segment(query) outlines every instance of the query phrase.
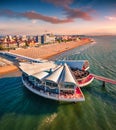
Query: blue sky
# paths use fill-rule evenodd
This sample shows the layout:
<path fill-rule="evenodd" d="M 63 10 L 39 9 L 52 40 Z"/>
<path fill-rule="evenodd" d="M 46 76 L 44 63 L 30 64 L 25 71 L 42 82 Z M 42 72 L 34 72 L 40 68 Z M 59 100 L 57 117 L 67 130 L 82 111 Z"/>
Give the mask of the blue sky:
<path fill-rule="evenodd" d="M 1 35 L 12 34 L 42 34 L 46 32 L 50 33 L 61 34 L 116 34 L 116 0 L 1 0 L 0 7 L 0 33 Z"/>

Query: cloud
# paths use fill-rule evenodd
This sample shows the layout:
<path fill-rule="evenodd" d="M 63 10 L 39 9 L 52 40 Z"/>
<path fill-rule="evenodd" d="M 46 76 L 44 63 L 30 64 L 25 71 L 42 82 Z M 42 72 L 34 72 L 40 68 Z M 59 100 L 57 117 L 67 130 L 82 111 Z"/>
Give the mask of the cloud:
<path fill-rule="evenodd" d="M 43 15 L 39 13 L 33 11 L 23 12 L 23 13 L 11 11 L 12 10 L 0 10 L 0 16 L 2 16 L 14 18 L 26 18 L 32 20 L 41 20 L 51 23 L 55 24 L 66 23 L 73 22 L 73 20 L 69 18 L 61 19 L 60 19 L 56 17 L 49 16 Z"/>
<path fill-rule="evenodd" d="M 64 10 L 64 12 L 67 17 L 67 18 L 72 19 L 81 18 L 79 19 L 88 20 L 92 20 L 92 18 L 89 14 L 89 13 L 79 10 L 81 9 L 76 9 L 68 7 L 65 7 Z"/>
<path fill-rule="evenodd" d="M 71 8 L 70 5 L 71 4 L 75 3 L 74 2 L 74 0 L 43 0 L 43 1 L 54 4 L 55 5 L 62 7 L 63 10 L 65 15 L 66 15 L 67 19 L 73 19 L 73 20 L 77 18 L 83 19 L 84 20 L 88 20 L 89 21 L 93 19 L 92 16 L 91 17 L 89 13 L 92 12 L 90 13 L 94 12 L 95 12 L 95 11 L 89 8 L 87 9 L 90 11 L 83 11 L 79 9 L 75 8 Z"/>
<path fill-rule="evenodd" d="M 29 19 L 37 19 L 41 20 L 55 24 L 62 23 L 68 23 L 74 21 L 71 19 L 66 19 L 68 18 L 64 19 L 59 19 L 56 17 L 47 16 L 31 11 L 33 12 L 28 12 L 22 13 L 22 16 Z"/>
<path fill-rule="evenodd" d="M 54 5 L 59 6 L 66 6 L 71 4 L 72 2 L 73 4 L 73 0 L 43 0 L 43 1 L 54 4 Z"/>
<path fill-rule="evenodd" d="M 82 11 L 78 9 L 74 9 L 67 6 L 68 7 L 63 7 L 64 15 L 65 13 L 65 18 L 61 19 L 56 17 L 51 16 L 47 16 L 39 13 L 37 12 L 32 11 L 22 12 L 18 12 L 10 10 L 0 10 L 0 18 L 2 15 L 2 17 L 17 18 L 24 18 L 32 20 L 32 22 L 33 24 L 37 22 L 37 20 L 40 20 L 54 24 L 56 24 L 69 23 L 74 21 L 74 19 L 79 18 L 85 20 L 92 20 L 92 18 L 89 14 L 89 13 Z"/>
<path fill-rule="evenodd" d="M 62 8 L 64 12 L 64 13 L 68 19 L 74 19 L 79 18 L 85 20 L 92 20 L 92 17 L 89 15 L 90 14 L 84 11 L 80 11 L 82 10 L 76 8 L 72 8 L 71 9 L 70 4 L 74 4 L 75 1 L 73 0 L 43 0 L 43 1 L 54 4 L 55 5 L 62 7 Z M 92 12 L 93 10 L 92 9 L 90 10 L 90 7 L 89 10 L 91 11 L 89 11 L 87 12 Z"/>
<path fill-rule="evenodd" d="M 112 21 L 116 20 L 116 17 L 112 16 L 105 16 L 105 18 L 111 21 Z"/>

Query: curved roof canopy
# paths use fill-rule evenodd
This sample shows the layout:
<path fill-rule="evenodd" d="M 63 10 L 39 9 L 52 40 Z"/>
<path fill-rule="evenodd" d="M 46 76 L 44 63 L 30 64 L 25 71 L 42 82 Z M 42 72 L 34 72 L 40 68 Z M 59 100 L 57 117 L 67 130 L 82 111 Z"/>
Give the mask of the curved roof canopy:
<path fill-rule="evenodd" d="M 71 71 L 67 64 L 64 64 L 64 68 L 61 78 L 60 83 L 65 84 L 70 83 L 76 85 L 77 85 L 77 83 L 72 73 L 71 72 Z"/>
<path fill-rule="evenodd" d="M 50 74 L 47 72 L 42 71 L 42 72 L 37 73 L 32 75 L 34 77 L 40 80 L 41 80 L 47 76 L 48 75 Z"/>
<path fill-rule="evenodd" d="M 58 83 L 65 84 L 70 84 L 77 85 L 77 83 L 72 73 L 71 72 L 71 71 L 67 64 L 65 64 L 61 66 L 50 75 L 46 78 L 45 79 L 46 82 L 48 80 L 54 82 L 58 84 Z"/>
<path fill-rule="evenodd" d="M 57 83 L 59 82 L 59 79 L 63 70 L 64 67 L 63 66 L 59 66 L 59 68 L 54 71 L 51 75 L 46 78 L 45 79 L 45 80 L 49 80 L 54 82 Z"/>
<path fill-rule="evenodd" d="M 53 62 L 51 62 L 47 61 L 49 62 L 39 63 L 20 63 L 20 66 L 19 66 L 21 70 L 29 75 L 37 74 L 38 73 L 42 71 L 50 70 L 51 68 L 55 68 L 59 65 L 57 65 Z"/>
<path fill-rule="evenodd" d="M 22 70 L 23 71 L 27 74 L 37 78 L 37 79 L 41 80 L 55 82 L 53 83 L 60 84 L 75 85 L 76 87 L 77 83 L 74 76 L 73 75 L 71 71 L 69 66 L 65 63 L 64 65 L 59 65 L 59 66 L 56 64 L 52 62 L 45 62 L 43 63 L 20 63 L 20 67 Z M 50 70 L 49 71 L 49 72 L 46 71 Z M 50 71 L 51 70 L 53 71 Z"/>
<path fill-rule="evenodd" d="M 59 60 L 55 62 L 57 63 L 55 64 L 65 64 L 65 63 L 72 68 L 76 68 L 77 70 L 77 68 L 81 70 L 82 70 L 84 65 L 86 64 L 87 69 L 89 66 L 89 62 L 86 60 Z"/>

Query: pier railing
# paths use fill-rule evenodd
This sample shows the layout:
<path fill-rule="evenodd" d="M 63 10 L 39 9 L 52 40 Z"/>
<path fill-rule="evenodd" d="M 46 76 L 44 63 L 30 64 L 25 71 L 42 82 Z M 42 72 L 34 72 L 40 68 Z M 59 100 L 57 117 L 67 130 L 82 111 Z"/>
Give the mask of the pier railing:
<path fill-rule="evenodd" d="M 93 75 L 95 79 L 100 80 L 104 82 L 111 83 L 112 84 L 116 84 L 116 80 L 115 80 L 101 76 L 96 75 L 94 74 L 90 74 Z"/>

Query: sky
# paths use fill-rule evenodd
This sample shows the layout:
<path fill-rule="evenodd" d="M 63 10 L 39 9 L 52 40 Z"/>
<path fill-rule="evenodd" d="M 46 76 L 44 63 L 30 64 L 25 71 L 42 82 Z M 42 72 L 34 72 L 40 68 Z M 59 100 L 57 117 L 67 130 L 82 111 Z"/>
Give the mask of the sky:
<path fill-rule="evenodd" d="M 0 3 L 0 35 L 38 35 L 46 33 L 60 34 L 67 35 L 74 34 L 97 35 L 116 34 L 116 0 L 1 0 Z"/>

